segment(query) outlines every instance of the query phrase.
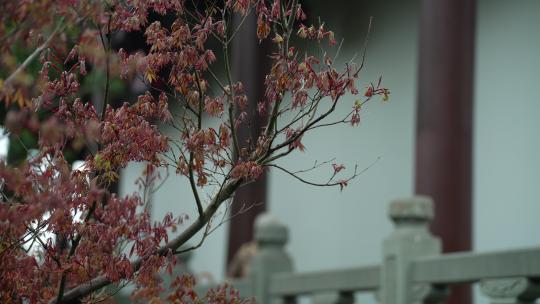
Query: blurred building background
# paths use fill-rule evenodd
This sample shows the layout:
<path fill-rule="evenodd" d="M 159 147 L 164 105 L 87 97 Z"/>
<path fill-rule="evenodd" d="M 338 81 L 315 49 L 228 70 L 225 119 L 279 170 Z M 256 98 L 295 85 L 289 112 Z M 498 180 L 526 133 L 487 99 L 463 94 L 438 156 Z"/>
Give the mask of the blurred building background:
<path fill-rule="evenodd" d="M 323 128 L 304 138 L 306 153 L 296 152 L 281 163 L 294 170 L 311 167 L 315 161 L 325 161 L 333 158 L 351 169 L 357 164 L 362 168 L 369 168 L 341 192 L 337 189 L 310 187 L 279 172 L 270 171 L 267 180 L 266 208 L 290 227 L 291 239 L 288 249 L 294 259 L 296 271 L 308 271 L 355 266 L 379 262 L 381 241 L 391 230 L 391 224 L 386 218 L 387 203 L 397 197 L 410 196 L 416 192 L 416 162 L 417 106 L 419 81 L 420 0 L 353 1 L 341 0 L 325 1 L 304 1 L 309 14 L 321 17 L 336 34 L 336 40 L 345 39 L 339 60 L 343 63 L 361 51 L 370 15 L 374 17 L 373 30 L 370 39 L 365 68 L 361 78 L 365 85 L 383 75 L 384 85 L 392 91 L 389 103 L 373 102 L 363 109 L 360 126 L 356 128 L 345 127 Z M 540 58 L 540 2 L 535 0 L 512 1 L 496 0 L 477 0 L 475 27 L 472 102 L 471 229 L 472 249 L 478 251 L 540 245 L 540 240 L 540 134 Z M 190 265 L 194 272 L 209 280 L 220 281 L 225 277 L 229 235 L 228 222 L 211 234 L 194 254 Z M 187 181 L 171 173 L 162 186 L 153 196 L 153 215 L 158 219 L 171 209 L 194 216 L 196 212 Z M 122 194 L 137 190 L 134 181 L 143 168 L 135 165 L 123 171 L 120 187 Z M 312 180 L 328 179 L 328 170 L 317 170 L 306 176 Z M 363 303 L 374 303 L 372 296 L 362 296 Z M 459 221 L 447 229 L 463 230 Z M 355 103 L 353 96 L 342 105 Z M 447 213 L 437 212 L 436 217 L 446 217 Z M 448 183 L 462 183 L 459 178 Z M 485 298 L 475 303 L 488 303 Z M 246 200 L 245 204 L 260 203 Z M 342 111 L 348 111 L 349 107 L 343 106 Z M 436 18 L 446 18 L 444 13 Z"/>

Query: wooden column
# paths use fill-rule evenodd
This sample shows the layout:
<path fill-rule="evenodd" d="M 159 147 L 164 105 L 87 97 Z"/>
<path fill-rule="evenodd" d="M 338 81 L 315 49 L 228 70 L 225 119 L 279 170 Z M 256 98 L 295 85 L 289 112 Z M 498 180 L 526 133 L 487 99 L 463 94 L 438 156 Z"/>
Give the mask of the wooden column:
<path fill-rule="evenodd" d="M 248 108 L 244 110 L 247 114 L 246 122 L 242 124 L 238 130 L 238 139 L 240 147 L 248 147 L 248 140 L 255 144 L 262 129 L 266 124 L 268 118 L 257 113 L 257 103 L 263 100 L 265 89 L 264 84 L 265 76 L 270 68 L 270 61 L 268 57 L 270 48 L 267 42 L 259 43 L 256 34 L 256 16 L 252 13 L 245 21 L 235 37 L 232 47 L 232 67 L 235 80 L 241 81 L 244 85 L 248 99 Z M 249 208 L 249 210 L 233 218 L 229 227 L 228 254 L 227 259 L 229 263 L 239 247 L 253 239 L 253 224 L 256 216 L 265 210 L 267 186 L 266 172 L 262 177 L 255 182 L 241 188 L 236 192 L 230 212 L 235 215 L 243 209 Z M 241 16 L 236 16 L 235 26 L 240 22 Z"/>
<path fill-rule="evenodd" d="M 432 226 L 432 231 L 443 239 L 443 252 L 465 251 L 471 249 L 471 238 L 472 146 L 473 74 L 475 14 L 475 0 L 421 0 L 421 7 L 418 94 L 416 158 L 416 193 L 433 196 L 435 203 L 436 216 Z M 470 288 L 454 288 L 448 303 L 458 304 L 466 304 L 471 302 Z"/>

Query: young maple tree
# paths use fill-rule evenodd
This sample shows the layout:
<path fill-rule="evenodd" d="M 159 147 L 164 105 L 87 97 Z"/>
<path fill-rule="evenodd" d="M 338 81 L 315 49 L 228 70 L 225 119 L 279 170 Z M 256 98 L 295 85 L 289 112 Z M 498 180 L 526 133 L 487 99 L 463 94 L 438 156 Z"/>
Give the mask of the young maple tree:
<path fill-rule="evenodd" d="M 325 52 L 314 52 L 319 56 L 292 44 L 309 42 L 321 49 L 336 48 L 333 33 L 322 24 L 305 24 L 307 19 L 298 0 L 228 0 L 224 1 L 142 0 L 77 1 L 73 0 L 7 0 L 2 3 L 0 30 L 0 99 L 4 104 L 4 124 L 12 141 L 26 143 L 22 136 L 29 133 L 37 135 L 36 153 L 17 162 L 0 161 L 1 200 L 0 210 L 0 302 L 5 303 L 69 303 L 75 301 L 98 302 L 108 296 L 98 292 L 110 284 L 134 283 L 133 299 L 158 302 L 163 289 L 156 273 L 165 268 L 171 269 L 176 261 L 174 256 L 188 249 L 180 248 L 198 232 L 205 229 L 220 206 L 232 197 L 237 189 L 261 176 L 270 167 L 280 169 L 303 181 L 316 185 L 344 187 L 358 172 L 340 180 L 344 166 L 334 163 L 327 183 L 311 183 L 274 162 L 296 150 L 303 150 L 302 138 L 317 128 L 339 124 L 359 125 L 361 106 L 377 94 L 387 99 L 389 92 L 379 84 L 369 86 L 360 94 L 355 84 L 363 66 L 364 54 L 359 65 L 350 61 L 341 68 L 336 67 L 331 56 Z M 229 55 L 231 45 L 244 19 L 251 15 L 257 18 L 256 36 L 260 40 L 270 40 L 272 45 L 271 68 L 265 76 L 263 100 L 248 100 L 242 83 L 235 81 Z M 157 170 L 164 167 L 188 179 L 198 213 L 191 223 L 169 212 L 161 221 L 152 222 L 146 207 L 146 192 L 157 179 Z M 147 166 L 140 180 L 141 192 L 119 198 L 110 187 L 119 179 L 118 172 L 131 162 L 143 162 Z M 163 300 L 179 303 L 197 301 L 192 279 L 183 276 L 173 281 L 171 294 Z M 147 91 L 117 106 L 111 103 L 112 83 L 145 83 Z M 114 37 L 134 32 L 144 33 L 147 49 L 133 51 L 112 47 Z M 248 114 L 267 121 L 255 142 L 239 142 L 238 129 L 249 127 Z M 209 302 L 237 301 L 238 297 L 221 289 L 204 297 Z M 86 152 L 83 166 L 75 171 L 71 166 L 73 150 Z M 103 87 L 98 100 L 90 98 L 83 87 Z M 354 104 L 343 104 L 339 101 L 346 94 L 361 95 Z M 350 109 L 344 117 L 331 118 L 338 105 Z M 165 135 L 159 127 L 166 125 L 175 130 L 174 135 Z M 209 187 L 215 190 L 207 201 L 200 192 Z M 247 113 L 247 104 L 256 102 L 257 113 Z"/>

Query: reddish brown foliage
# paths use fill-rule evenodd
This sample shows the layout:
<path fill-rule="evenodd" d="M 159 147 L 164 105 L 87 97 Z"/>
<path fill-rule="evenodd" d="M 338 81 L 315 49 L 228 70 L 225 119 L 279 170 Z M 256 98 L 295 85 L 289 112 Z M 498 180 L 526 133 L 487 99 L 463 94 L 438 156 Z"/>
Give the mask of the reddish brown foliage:
<path fill-rule="evenodd" d="M 9 110 L 4 124 L 14 137 L 25 130 L 39 135 L 38 153 L 14 167 L 0 161 L 0 177 L 3 192 L 0 210 L 0 303 L 29 303 L 60 302 L 80 298 L 98 300 L 97 290 L 107 285 L 133 281 L 137 287 L 133 295 L 136 299 L 158 302 L 163 289 L 155 274 L 165 267 L 172 267 L 177 249 L 208 224 L 220 204 L 229 199 L 237 188 L 258 177 L 278 159 L 296 150 L 304 151 L 301 139 L 315 128 L 342 123 L 358 124 L 360 106 L 375 95 L 387 96 L 389 91 L 379 86 L 368 86 L 364 99 L 354 105 L 344 104 L 351 112 L 337 120 L 329 120 L 344 94 L 358 94 L 355 84 L 362 66 L 349 62 L 340 71 L 329 56 L 318 58 L 292 45 L 293 40 L 308 40 L 325 47 L 335 45 L 334 34 L 322 25 L 304 25 L 306 16 L 297 0 L 228 0 L 223 3 L 211 1 L 198 5 L 180 0 L 127 1 L 9 0 L 3 2 L 0 25 L 2 72 L 0 98 Z M 119 178 L 117 173 L 130 162 L 144 162 L 148 165 L 140 184 L 142 189 L 148 189 L 156 179 L 156 168 L 171 169 L 189 180 L 199 212 L 195 221 L 184 227 L 185 217 L 169 214 L 159 222 L 152 222 L 144 207 L 146 198 L 138 193 L 123 197 L 110 193 L 108 186 Z M 272 67 L 266 76 L 264 100 L 248 101 L 242 84 L 232 80 L 229 59 L 229 46 L 238 29 L 230 22 L 230 16 L 244 18 L 249 14 L 257 14 L 257 38 L 273 41 Z M 258 113 L 269 115 L 269 121 L 258 140 L 244 148 L 237 138 L 237 130 L 248 125 L 246 109 L 248 102 L 258 103 Z M 111 80 L 127 82 L 144 81 L 149 91 L 116 107 L 109 105 Z M 115 35 L 136 31 L 144 33 L 148 51 L 129 52 L 112 48 L 111 41 Z M 104 73 L 102 98 L 105 106 L 95 105 L 80 90 L 93 70 Z M 196 302 L 192 278 L 182 277 L 174 281 L 168 300 L 175 303 Z M 206 294 L 205 301 L 216 303 L 240 303 L 239 296 L 226 286 Z M 82 169 L 73 171 L 65 156 L 66 149 L 74 147 L 88 152 Z M 332 178 L 321 186 L 346 186 L 350 178 L 333 180 L 344 165 L 334 165 Z M 200 187 L 216 187 L 215 195 L 205 203 L 199 194 Z M 15 56 L 19 49 L 26 50 L 29 59 L 17 65 Z M 174 136 L 166 136 L 158 127 L 165 124 L 176 130 Z M 219 120 L 213 127 L 207 124 L 206 116 Z M 170 240 L 169 233 L 179 228 L 183 232 Z M 151 21 L 150 14 L 166 16 L 160 20 Z M 29 67 L 37 61 L 40 67 L 38 73 Z M 224 77 L 218 79 L 216 69 L 222 69 Z M 181 109 L 171 114 L 170 105 Z M 37 115 L 47 112 L 45 119 Z"/>

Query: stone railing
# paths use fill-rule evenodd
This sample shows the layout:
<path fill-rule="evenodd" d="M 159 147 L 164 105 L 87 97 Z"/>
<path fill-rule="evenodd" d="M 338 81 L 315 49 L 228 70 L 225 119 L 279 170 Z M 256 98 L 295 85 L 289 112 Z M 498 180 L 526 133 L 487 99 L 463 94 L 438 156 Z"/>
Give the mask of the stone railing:
<path fill-rule="evenodd" d="M 382 243 L 382 263 L 377 265 L 346 269 L 306 273 L 293 273 L 292 268 L 292 260 L 284 249 L 288 238 L 288 228 L 269 214 L 260 215 L 255 224 L 255 238 L 258 244 L 258 252 L 251 262 L 250 274 L 246 279 L 230 282 L 245 297 L 254 297 L 258 303 L 294 303 L 299 296 L 310 296 L 313 304 L 338 304 L 354 303 L 354 294 L 358 292 L 370 292 L 374 294 L 379 303 L 392 304 L 443 303 L 448 294 L 448 287 L 454 284 L 479 283 L 483 294 L 493 303 L 517 304 L 534 303 L 540 296 L 540 247 L 478 254 L 470 252 L 447 254 L 441 254 L 441 241 L 430 233 L 428 226 L 434 215 L 433 204 L 430 198 L 418 196 L 408 199 L 396 200 L 390 204 L 389 215 L 395 225 L 395 229 Z M 199 295 L 211 286 L 198 286 Z"/>

